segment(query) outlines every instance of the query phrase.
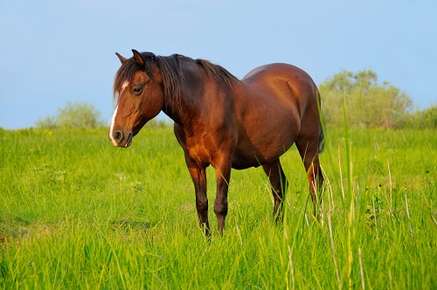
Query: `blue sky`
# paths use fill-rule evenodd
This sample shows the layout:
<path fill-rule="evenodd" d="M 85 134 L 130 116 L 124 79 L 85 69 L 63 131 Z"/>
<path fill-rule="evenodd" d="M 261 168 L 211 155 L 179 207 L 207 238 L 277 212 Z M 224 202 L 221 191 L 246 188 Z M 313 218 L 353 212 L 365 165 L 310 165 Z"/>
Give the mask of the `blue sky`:
<path fill-rule="evenodd" d="M 370 1 L 202 1 L 116 1 L 110 0 L 46 1 L 0 0 L 0 108 L 0 127 L 9 128 L 29 127 L 40 118 L 56 112 L 58 108 L 69 102 L 81 101 L 91 103 L 101 112 L 104 119 L 109 120 L 112 113 L 112 81 L 119 64 L 114 54 L 115 50 L 129 57 L 131 48 L 163 55 L 179 53 L 195 58 L 202 57 L 222 65 L 239 77 L 258 65 L 274 62 L 285 62 L 301 66 L 319 83 L 340 70 L 357 70 L 371 68 L 377 72 L 381 80 L 387 80 L 409 94 L 417 107 L 422 108 L 437 103 L 437 94 L 434 87 L 437 80 L 437 2 L 424 0 Z"/>

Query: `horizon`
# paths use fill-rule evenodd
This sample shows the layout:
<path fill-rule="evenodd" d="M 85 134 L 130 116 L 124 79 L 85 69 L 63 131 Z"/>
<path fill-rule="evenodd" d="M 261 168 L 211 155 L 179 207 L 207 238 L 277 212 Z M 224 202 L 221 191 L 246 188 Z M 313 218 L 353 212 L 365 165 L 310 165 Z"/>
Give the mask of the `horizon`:
<path fill-rule="evenodd" d="M 115 0 L 76 1 L 72 3 L 60 3 L 51 0 L 28 3 L 22 0 L 11 3 L 0 3 L 0 29 L 5 45 L 1 46 L 0 75 L 3 84 L 0 88 L 0 106 L 6 109 L 0 116 L 0 127 L 8 129 L 23 128 L 33 126 L 37 120 L 54 114 L 67 103 L 84 102 L 91 104 L 100 112 L 103 120 L 109 121 L 113 111 L 112 94 L 113 77 L 120 64 L 114 52 L 130 57 L 132 48 L 142 51 L 151 51 L 158 55 L 167 55 L 178 53 L 195 58 L 205 58 L 224 67 L 239 78 L 257 66 L 273 62 L 284 62 L 299 66 L 309 73 L 318 85 L 341 70 L 357 71 L 370 68 L 376 72 L 380 82 L 387 81 L 409 95 L 415 107 L 421 109 L 437 104 L 437 95 L 432 87 L 437 56 L 437 51 L 431 49 L 437 42 L 431 35 L 437 35 L 437 21 L 433 15 L 437 7 L 432 1 L 389 1 L 382 3 L 375 1 L 352 4 L 346 1 L 336 1 L 328 3 L 285 3 L 279 0 L 269 4 L 239 2 L 207 3 L 202 1 L 146 3 L 139 1 L 130 1 L 122 7 Z"/>

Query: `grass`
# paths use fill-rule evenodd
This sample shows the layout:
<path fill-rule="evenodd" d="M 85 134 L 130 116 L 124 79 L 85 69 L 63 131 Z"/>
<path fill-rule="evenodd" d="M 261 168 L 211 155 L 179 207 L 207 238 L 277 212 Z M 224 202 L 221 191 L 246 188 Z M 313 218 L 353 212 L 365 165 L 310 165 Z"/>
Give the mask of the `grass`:
<path fill-rule="evenodd" d="M 282 162 L 290 183 L 283 226 L 275 226 L 272 217 L 272 200 L 267 180 L 260 168 L 232 172 L 227 225 L 223 238 L 214 232 L 211 241 L 205 240 L 197 227 L 193 188 L 183 160 L 183 154 L 169 128 L 145 128 L 128 150 L 111 147 L 104 130 L 77 131 L 71 130 L 42 130 L 0 131 L 0 289 L 42 288 L 127 289 L 149 288 L 154 289 L 259 289 L 347 289 L 437 289 L 437 212 L 435 207 L 437 171 L 437 135 L 435 131 L 403 130 L 392 131 L 351 129 L 346 135 L 340 130 L 328 129 L 322 161 L 327 183 L 323 197 L 322 219 L 319 223 L 312 219 L 308 188 L 302 164 L 294 148 L 282 157 Z M 209 169 L 208 182 L 210 205 L 215 195 L 214 173 Z M 215 217 L 210 206 L 210 222 L 216 227 Z"/>

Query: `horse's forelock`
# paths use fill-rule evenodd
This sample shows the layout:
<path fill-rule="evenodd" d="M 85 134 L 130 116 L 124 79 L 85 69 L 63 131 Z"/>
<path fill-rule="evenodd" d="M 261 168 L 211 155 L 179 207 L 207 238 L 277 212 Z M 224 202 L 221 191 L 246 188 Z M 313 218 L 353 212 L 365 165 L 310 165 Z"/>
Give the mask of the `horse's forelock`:
<path fill-rule="evenodd" d="M 113 88 L 113 94 L 115 99 L 117 99 L 122 89 L 122 87 L 123 83 L 131 81 L 136 71 L 141 70 L 141 66 L 138 64 L 132 59 L 129 59 L 123 63 L 118 70 L 115 76 L 115 78 Z"/>

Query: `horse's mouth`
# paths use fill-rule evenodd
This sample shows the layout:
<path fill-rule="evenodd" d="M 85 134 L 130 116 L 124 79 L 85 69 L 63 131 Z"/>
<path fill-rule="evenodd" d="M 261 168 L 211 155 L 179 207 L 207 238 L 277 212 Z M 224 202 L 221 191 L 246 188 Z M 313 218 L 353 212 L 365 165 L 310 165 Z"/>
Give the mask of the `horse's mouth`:
<path fill-rule="evenodd" d="M 132 143 L 133 135 L 132 133 L 128 133 L 128 135 L 124 138 L 118 142 L 116 142 L 112 141 L 113 146 L 121 148 L 128 148 Z"/>
<path fill-rule="evenodd" d="M 134 127 L 128 134 L 127 132 L 127 136 L 125 135 L 124 134 L 125 138 L 116 144 L 113 143 L 114 145 L 118 147 L 127 148 L 132 144 L 133 138 L 134 136 L 138 134 L 142 127 L 142 125 L 141 125 Z"/>
<path fill-rule="evenodd" d="M 125 144 L 122 146 L 125 148 L 129 147 L 131 145 L 133 137 L 133 134 L 131 133 L 129 133 L 126 140 Z"/>

